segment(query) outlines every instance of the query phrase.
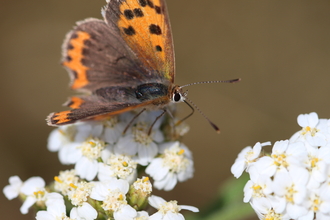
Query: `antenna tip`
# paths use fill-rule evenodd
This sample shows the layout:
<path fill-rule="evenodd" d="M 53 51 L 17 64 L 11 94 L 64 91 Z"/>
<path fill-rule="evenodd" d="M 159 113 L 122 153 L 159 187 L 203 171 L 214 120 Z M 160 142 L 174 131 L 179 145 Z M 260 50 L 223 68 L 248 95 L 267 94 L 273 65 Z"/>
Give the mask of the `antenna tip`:
<path fill-rule="evenodd" d="M 237 78 L 237 79 L 230 80 L 230 83 L 235 83 L 241 81 L 241 78 Z"/>
<path fill-rule="evenodd" d="M 212 122 L 209 120 L 208 120 L 211 125 L 218 134 L 220 134 L 220 129 L 217 127 L 219 126 L 217 126 Z"/>

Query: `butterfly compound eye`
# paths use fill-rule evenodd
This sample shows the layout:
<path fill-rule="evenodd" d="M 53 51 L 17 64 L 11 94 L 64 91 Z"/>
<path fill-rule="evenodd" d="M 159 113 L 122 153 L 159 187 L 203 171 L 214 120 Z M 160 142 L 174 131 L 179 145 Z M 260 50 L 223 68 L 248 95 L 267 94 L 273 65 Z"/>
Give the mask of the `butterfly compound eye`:
<path fill-rule="evenodd" d="M 179 93 L 175 93 L 173 99 L 175 102 L 179 102 L 181 99 L 181 94 Z"/>

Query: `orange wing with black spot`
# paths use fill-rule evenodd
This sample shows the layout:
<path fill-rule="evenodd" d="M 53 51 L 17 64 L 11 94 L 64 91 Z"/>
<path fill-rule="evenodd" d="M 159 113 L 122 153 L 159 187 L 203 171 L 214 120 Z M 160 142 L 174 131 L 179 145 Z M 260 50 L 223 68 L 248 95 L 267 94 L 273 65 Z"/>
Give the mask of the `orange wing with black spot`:
<path fill-rule="evenodd" d="M 173 83 L 175 71 L 174 54 L 172 39 L 171 29 L 165 1 L 161 0 L 111 0 L 104 10 L 104 15 L 108 24 L 114 25 L 118 27 L 121 35 L 128 45 L 140 59 L 144 66 L 148 68 L 153 74 L 157 74 Z"/>

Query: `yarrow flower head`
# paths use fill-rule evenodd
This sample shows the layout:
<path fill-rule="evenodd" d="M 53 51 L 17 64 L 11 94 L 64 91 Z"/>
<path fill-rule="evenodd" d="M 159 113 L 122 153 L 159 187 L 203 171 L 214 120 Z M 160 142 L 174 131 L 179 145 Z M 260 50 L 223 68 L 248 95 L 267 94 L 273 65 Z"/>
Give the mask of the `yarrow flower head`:
<path fill-rule="evenodd" d="M 146 173 L 149 174 L 155 180 L 154 185 L 157 189 L 172 190 L 178 182 L 176 181 L 184 181 L 192 177 L 194 170 L 193 166 L 193 162 L 191 153 L 188 148 L 184 145 L 177 142 L 172 142 L 164 144 L 160 147 L 160 157 L 153 159 L 148 167 L 147 166 Z"/>
<path fill-rule="evenodd" d="M 51 132 L 48 141 L 48 147 L 50 151 L 57 152 L 61 163 L 65 165 L 74 165 L 74 169 L 61 171 L 54 178 L 54 184 L 47 185 L 41 177 L 33 177 L 24 182 L 17 176 L 9 178 L 10 185 L 6 186 L 3 191 L 8 199 L 19 197 L 24 200 L 21 210 L 23 214 L 27 213 L 29 208 L 33 206 L 39 209 L 36 216 L 37 219 L 64 220 L 75 220 L 113 219 L 117 220 L 128 219 L 145 220 L 171 217 L 183 219 L 183 215 L 178 212 L 182 209 L 197 211 L 197 209 L 184 206 L 178 206 L 176 201 L 172 201 L 159 206 L 149 200 L 152 195 L 152 188 L 172 190 L 178 182 L 184 181 L 192 177 L 194 172 L 192 154 L 186 146 L 178 141 L 187 130 L 186 125 L 179 129 L 170 129 L 169 117 L 161 118 L 155 121 L 159 114 L 145 112 L 136 118 L 136 113 L 127 113 L 100 121 L 83 122 L 58 128 Z M 148 202 L 160 210 L 151 216 L 147 211 Z M 139 177 L 142 173 L 151 175 Z M 153 178 L 153 184 L 149 180 Z"/>
<path fill-rule="evenodd" d="M 275 142 L 271 154 L 259 154 L 259 148 L 250 160 L 245 160 L 247 153 L 253 151 L 248 148 L 243 150 L 239 155 L 232 167 L 232 172 L 235 177 L 239 177 L 244 169 L 249 173 L 250 179 L 244 187 L 244 202 L 249 202 L 258 215 L 259 219 L 292 219 L 307 220 L 320 219 L 330 219 L 330 209 L 329 182 L 330 146 L 328 142 L 330 133 L 328 119 L 319 119 L 316 113 L 311 113 L 298 116 L 298 123 L 303 129 L 294 134 L 289 140 L 284 140 Z"/>

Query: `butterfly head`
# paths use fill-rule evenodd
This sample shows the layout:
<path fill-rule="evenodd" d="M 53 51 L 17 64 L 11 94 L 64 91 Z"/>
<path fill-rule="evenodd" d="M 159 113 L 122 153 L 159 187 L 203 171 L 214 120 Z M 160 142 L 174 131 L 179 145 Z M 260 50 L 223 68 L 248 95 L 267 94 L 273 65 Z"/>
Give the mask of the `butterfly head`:
<path fill-rule="evenodd" d="M 171 102 L 176 103 L 180 102 L 184 102 L 187 95 L 188 95 L 188 91 L 183 91 L 181 87 L 179 86 L 174 86 L 171 93 Z"/>

